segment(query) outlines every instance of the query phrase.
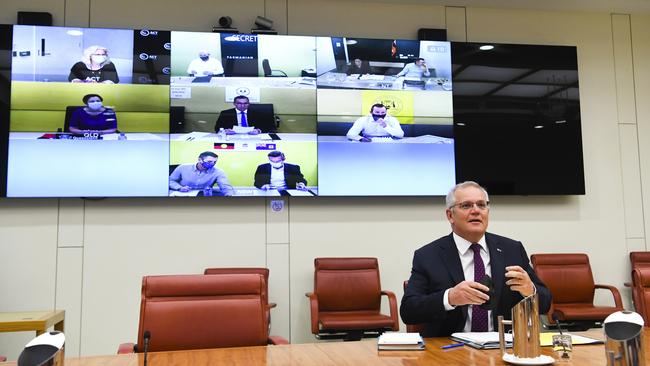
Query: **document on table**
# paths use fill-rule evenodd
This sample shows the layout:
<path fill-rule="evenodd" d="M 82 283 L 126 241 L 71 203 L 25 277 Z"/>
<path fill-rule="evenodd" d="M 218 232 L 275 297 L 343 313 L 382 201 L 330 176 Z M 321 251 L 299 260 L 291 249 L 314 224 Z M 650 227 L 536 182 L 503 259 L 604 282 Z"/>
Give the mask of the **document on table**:
<path fill-rule="evenodd" d="M 451 335 L 451 339 L 460 342 L 462 342 L 471 347 L 479 349 L 492 349 L 499 348 L 499 332 L 458 332 Z M 512 347 L 512 340 L 513 342 L 512 334 L 506 333 L 505 335 L 506 347 Z"/>
<path fill-rule="evenodd" d="M 378 339 L 378 350 L 424 350 L 425 346 L 424 341 L 419 333 L 410 333 L 388 332 L 384 332 Z"/>
<path fill-rule="evenodd" d="M 604 343 L 603 341 L 596 339 L 579 335 L 564 333 L 565 335 L 567 334 L 571 335 L 572 345 L 593 344 L 599 344 Z M 540 333 L 540 346 L 552 346 L 552 339 L 553 335 L 559 335 L 559 333 Z"/>

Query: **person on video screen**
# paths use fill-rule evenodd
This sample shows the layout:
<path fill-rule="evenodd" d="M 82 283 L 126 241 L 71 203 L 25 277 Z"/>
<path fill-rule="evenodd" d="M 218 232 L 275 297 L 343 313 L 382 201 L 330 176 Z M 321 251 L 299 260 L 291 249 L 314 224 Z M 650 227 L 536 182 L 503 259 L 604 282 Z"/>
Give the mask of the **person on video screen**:
<path fill-rule="evenodd" d="M 200 50 L 198 54 L 198 58 L 191 61 L 187 69 L 188 76 L 220 76 L 224 74 L 224 70 L 222 65 L 220 61 L 215 58 L 211 57 L 209 52 L 206 50 Z"/>
<path fill-rule="evenodd" d="M 307 182 L 300 170 L 300 165 L 285 163 L 285 155 L 279 150 L 269 152 L 268 157 L 269 163 L 259 165 L 255 173 L 254 180 L 254 185 L 262 190 L 275 189 L 293 189 L 306 190 L 306 186 Z"/>
<path fill-rule="evenodd" d="M 404 138 L 404 133 L 399 122 L 396 118 L 387 114 L 387 109 L 383 104 L 379 103 L 371 106 L 370 114 L 359 118 L 355 121 L 353 125 L 347 133 L 347 139 L 365 142 L 371 142 L 373 137 L 381 137 Z"/>
<path fill-rule="evenodd" d="M 357 58 L 355 59 L 354 59 L 353 63 L 349 65 L 346 71 L 346 75 L 357 74 L 361 75 L 366 74 L 370 74 L 370 68 L 368 63 L 361 60 L 361 59 Z"/>
<path fill-rule="evenodd" d="M 109 58 L 107 48 L 100 46 L 94 45 L 85 49 L 81 60 L 73 65 L 69 75 L 68 80 L 74 83 L 119 83 L 119 78 L 115 66 Z"/>
<path fill-rule="evenodd" d="M 233 129 L 234 126 L 247 127 L 255 127 L 247 134 L 255 135 L 262 133 L 275 132 L 275 120 L 271 111 L 250 103 L 249 98 L 243 95 L 239 95 L 233 99 L 234 108 L 221 111 L 214 128 L 217 132 L 223 127 L 226 133 L 231 135 L 236 133 Z"/>
<path fill-rule="evenodd" d="M 422 58 L 416 58 L 415 62 L 407 64 L 402 71 L 401 71 L 396 75 L 397 77 L 404 76 L 408 78 L 420 78 L 420 79 L 424 76 L 426 77 L 430 76 L 430 72 L 428 68 L 424 59 Z"/>
<path fill-rule="evenodd" d="M 218 159 L 218 155 L 209 151 L 205 151 L 200 154 L 196 163 L 182 164 L 175 168 L 169 177 L 169 188 L 176 191 L 187 192 L 193 190 L 203 190 L 209 187 L 214 187 L 215 181 L 224 196 L 233 196 L 234 190 L 227 177 L 224 171 L 215 167 Z"/>
<path fill-rule="evenodd" d="M 76 134 L 92 133 L 105 134 L 115 133 L 117 130 L 117 118 L 114 110 L 103 105 L 103 98 L 97 94 L 88 94 L 81 98 L 86 107 L 79 107 L 72 112 L 69 123 L 69 131 Z"/>

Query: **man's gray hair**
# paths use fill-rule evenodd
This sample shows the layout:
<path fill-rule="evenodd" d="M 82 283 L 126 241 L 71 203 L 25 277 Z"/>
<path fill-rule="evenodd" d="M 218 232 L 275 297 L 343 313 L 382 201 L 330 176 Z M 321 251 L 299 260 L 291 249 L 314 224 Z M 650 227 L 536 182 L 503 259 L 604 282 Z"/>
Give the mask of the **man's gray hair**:
<path fill-rule="evenodd" d="M 470 187 L 474 187 L 482 190 L 486 198 L 486 201 L 489 201 L 489 197 L 487 191 L 482 186 L 477 183 L 473 181 L 464 181 L 466 182 L 459 183 L 452 187 L 449 192 L 446 196 L 446 208 L 452 208 L 456 204 L 455 199 L 455 192 L 459 189 Z"/>

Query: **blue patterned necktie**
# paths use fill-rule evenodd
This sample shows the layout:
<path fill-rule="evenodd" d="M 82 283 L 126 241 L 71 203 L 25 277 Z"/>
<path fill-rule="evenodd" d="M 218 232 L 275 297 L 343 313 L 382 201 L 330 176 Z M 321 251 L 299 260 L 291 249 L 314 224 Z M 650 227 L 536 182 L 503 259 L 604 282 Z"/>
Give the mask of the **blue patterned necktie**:
<path fill-rule="evenodd" d="M 488 311 L 475 304 L 472 308 L 471 332 L 484 332 L 488 331 Z M 470 248 L 474 251 L 474 281 L 479 282 L 485 275 L 485 267 L 480 253 L 481 247 L 479 244 L 473 243 Z"/>
<path fill-rule="evenodd" d="M 241 127 L 248 127 L 247 121 L 246 118 L 246 113 L 242 112 L 241 113 Z"/>

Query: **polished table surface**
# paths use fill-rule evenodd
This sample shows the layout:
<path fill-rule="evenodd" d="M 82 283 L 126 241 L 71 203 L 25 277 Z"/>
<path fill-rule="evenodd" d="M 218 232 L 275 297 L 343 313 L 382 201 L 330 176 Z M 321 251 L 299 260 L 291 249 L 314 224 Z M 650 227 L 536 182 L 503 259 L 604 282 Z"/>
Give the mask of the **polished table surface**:
<path fill-rule="evenodd" d="M 452 343 L 448 338 L 426 338 L 426 351 L 377 351 L 376 340 L 367 340 L 356 342 L 331 342 L 270 346 L 248 347 L 149 353 L 148 364 L 152 366 L 167 365 L 189 366 L 198 365 L 293 365 L 309 366 L 334 365 L 414 365 L 507 365 L 501 359 L 500 350 L 478 350 L 465 346 L 442 351 L 441 346 Z M 65 362 L 66 366 L 88 366 L 101 365 L 130 366 L 143 365 L 143 354 L 130 354 L 74 358 L 67 358 Z M 606 365 L 604 344 L 575 346 L 570 361 L 559 361 L 555 364 L 568 365 Z M 542 347 L 542 353 L 557 358 L 550 347 Z M 602 332 L 597 330 L 589 336 L 602 339 Z M 10 362 L 2 365 L 16 365 Z M 647 336 L 644 343 L 648 347 Z"/>

